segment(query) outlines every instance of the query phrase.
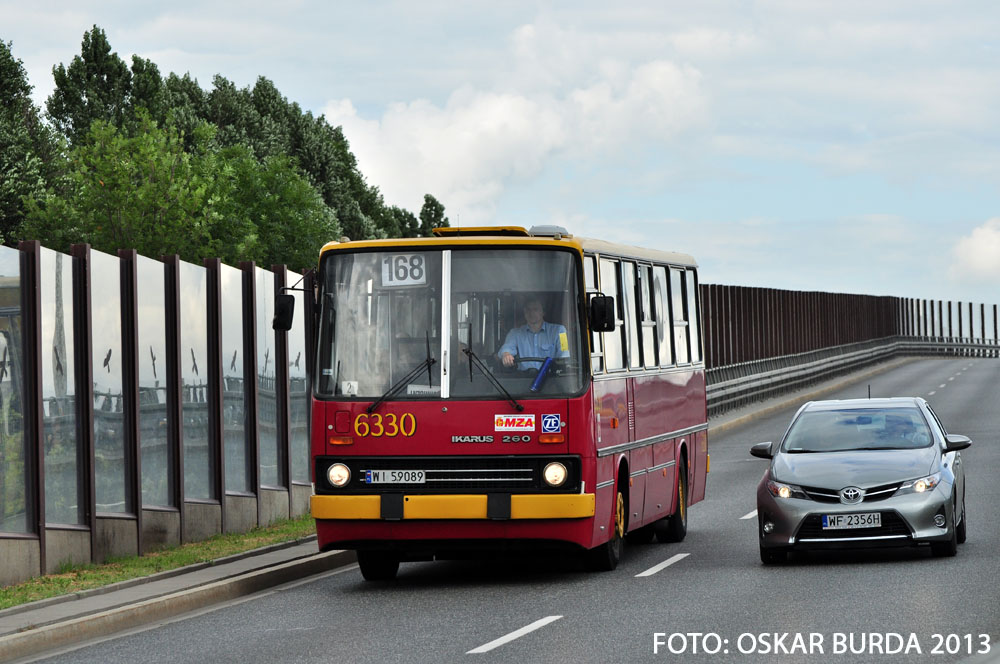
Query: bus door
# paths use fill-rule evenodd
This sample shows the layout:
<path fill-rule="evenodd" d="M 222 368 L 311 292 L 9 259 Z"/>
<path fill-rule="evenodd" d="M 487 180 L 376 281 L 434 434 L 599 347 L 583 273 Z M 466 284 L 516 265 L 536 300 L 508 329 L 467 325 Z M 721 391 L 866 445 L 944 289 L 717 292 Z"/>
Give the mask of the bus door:
<path fill-rule="evenodd" d="M 630 483 L 629 516 L 630 526 L 637 526 L 645 523 L 644 506 L 647 481 L 647 470 L 652 464 L 652 447 L 638 445 L 636 421 L 636 378 L 631 372 L 626 379 L 628 442 L 637 444 L 629 452 Z M 638 279 L 636 262 L 622 261 L 620 267 L 622 333 L 625 341 L 625 363 L 630 372 L 641 370 L 640 337 L 640 328 L 638 324 L 638 313 L 640 309 L 637 294 Z"/>

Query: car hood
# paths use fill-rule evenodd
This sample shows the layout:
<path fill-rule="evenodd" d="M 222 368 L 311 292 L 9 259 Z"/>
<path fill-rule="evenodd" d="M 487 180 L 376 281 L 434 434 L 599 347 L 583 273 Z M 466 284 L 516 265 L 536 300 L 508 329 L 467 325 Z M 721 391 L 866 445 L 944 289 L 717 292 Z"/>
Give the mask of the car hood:
<path fill-rule="evenodd" d="M 852 485 L 864 488 L 921 477 L 935 472 L 937 451 L 934 445 L 926 448 L 902 450 L 879 450 L 818 453 L 779 453 L 773 460 L 771 475 L 776 480 L 789 483 L 837 490 Z"/>

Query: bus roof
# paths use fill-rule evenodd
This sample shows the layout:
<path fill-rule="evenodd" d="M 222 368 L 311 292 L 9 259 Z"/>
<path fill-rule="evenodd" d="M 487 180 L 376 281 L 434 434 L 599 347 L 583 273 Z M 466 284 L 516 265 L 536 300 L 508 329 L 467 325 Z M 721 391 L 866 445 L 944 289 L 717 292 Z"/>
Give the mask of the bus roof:
<path fill-rule="evenodd" d="M 496 226 L 492 227 L 449 228 L 435 229 L 435 237 L 403 238 L 392 238 L 373 240 L 330 242 L 322 248 L 321 255 L 329 251 L 360 249 L 383 249 L 402 246 L 458 246 L 462 245 L 481 246 L 541 246 L 573 248 L 580 252 L 617 256 L 652 262 L 695 267 L 697 263 L 692 256 L 683 253 L 664 251 L 615 243 L 596 239 L 573 236 L 561 228 L 552 226 L 534 227 L 529 230 L 514 226 Z"/>

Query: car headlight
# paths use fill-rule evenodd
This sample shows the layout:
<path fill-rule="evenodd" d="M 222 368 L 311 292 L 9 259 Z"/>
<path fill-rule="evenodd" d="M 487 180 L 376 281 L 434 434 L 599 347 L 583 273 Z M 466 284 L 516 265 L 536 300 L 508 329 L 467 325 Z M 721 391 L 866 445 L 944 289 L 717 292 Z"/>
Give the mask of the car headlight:
<path fill-rule="evenodd" d="M 544 467 L 543 472 L 544 481 L 551 487 L 558 487 L 565 483 L 568 473 L 565 465 L 558 462 L 551 462 Z"/>
<path fill-rule="evenodd" d="M 327 478 L 330 484 L 337 488 L 341 488 L 347 485 L 351 477 L 350 469 L 344 463 L 333 463 L 328 469 L 327 474 Z"/>
<path fill-rule="evenodd" d="M 902 495 L 916 493 L 923 493 L 932 491 L 941 481 L 941 471 L 931 475 L 905 482 L 899 488 L 894 495 Z"/>
<path fill-rule="evenodd" d="M 772 496 L 785 499 L 790 498 L 809 499 L 808 495 L 798 486 L 779 482 L 772 480 L 768 480 L 766 484 L 768 490 Z"/>

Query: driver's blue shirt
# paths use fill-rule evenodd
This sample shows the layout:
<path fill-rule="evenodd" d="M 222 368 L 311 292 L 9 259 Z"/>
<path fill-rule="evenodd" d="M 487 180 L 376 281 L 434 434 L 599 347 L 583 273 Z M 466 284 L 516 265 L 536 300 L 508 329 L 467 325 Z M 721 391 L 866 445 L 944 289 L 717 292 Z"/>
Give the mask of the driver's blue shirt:
<path fill-rule="evenodd" d="M 504 353 L 508 352 L 517 357 L 565 358 L 570 356 L 568 349 L 568 341 L 564 325 L 543 322 L 538 332 L 533 332 L 528 325 L 511 329 L 506 336 L 505 341 L 497 353 L 497 357 L 502 359 Z M 521 370 L 540 367 L 542 362 L 521 362 L 516 365 Z"/>

